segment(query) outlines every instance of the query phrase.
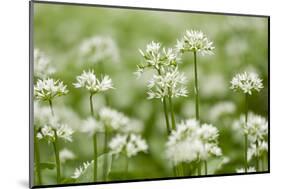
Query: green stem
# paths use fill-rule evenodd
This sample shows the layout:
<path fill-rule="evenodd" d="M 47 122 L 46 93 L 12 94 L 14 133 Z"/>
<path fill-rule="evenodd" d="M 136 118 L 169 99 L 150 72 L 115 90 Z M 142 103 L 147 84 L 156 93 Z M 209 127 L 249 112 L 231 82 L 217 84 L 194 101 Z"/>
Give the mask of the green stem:
<path fill-rule="evenodd" d="M 97 151 L 97 134 L 94 134 L 93 137 L 93 161 L 94 159 L 93 168 L 93 181 L 96 182 L 97 180 L 97 168 L 98 164 L 97 159 L 98 156 Z"/>
<path fill-rule="evenodd" d="M 37 180 L 38 185 L 41 185 L 42 183 L 41 169 L 40 164 L 40 158 L 41 160 L 40 156 L 39 147 L 38 140 L 36 136 L 37 131 L 33 132 L 35 133 L 34 136 L 34 145 L 35 157 L 36 171 L 35 169 Z"/>
<path fill-rule="evenodd" d="M 168 115 L 167 106 L 166 98 L 164 96 L 163 101 L 163 106 L 165 118 L 166 123 L 167 135 L 169 135 L 171 131 L 170 128 L 169 119 Z"/>
<path fill-rule="evenodd" d="M 244 158 L 245 167 L 245 171 L 247 174 L 248 168 L 248 152 L 247 154 L 248 150 L 248 135 L 246 132 L 244 135 L 245 146 L 244 147 L 244 154 L 245 160 Z M 249 95 L 245 94 L 245 129 L 249 128 L 248 127 L 247 125 L 248 119 L 248 96 Z"/>
<path fill-rule="evenodd" d="M 54 139 L 53 144 L 55 155 L 56 168 L 57 176 L 57 183 L 60 183 L 61 179 L 61 171 L 60 162 L 58 146 L 58 139 L 56 130 L 54 130 L 55 136 L 55 141 Z"/>
<path fill-rule="evenodd" d="M 108 163 L 107 165 L 108 161 L 107 149 L 108 143 L 108 130 L 106 125 L 105 125 L 104 140 L 104 147 L 103 151 L 104 155 L 104 159 L 103 170 L 104 170 L 103 179 L 105 182 L 107 179 L 107 175 Z"/>
<path fill-rule="evenodd" d="M 124 179 L 127 179 L 128 177 L 129 163 L 129 159 L 127 155 L 125 155 L 125 170 Z"/>
<path fill-rule="evenodd" d="M 258 143 L 256 140 L 256 171 L 258 172 L 260 170 L 259 165 L 259 154 L 257 153 L 258 151 Z"/>
<path fill-rule="evenodd" d="M 201 162 L 199 160 L 198 165 L 198 170 L 197 168 L 198 173 L 197 171 L 199 177 L 201 174 Z"/>
<path fill-rule="evenodd" d="M 54 116 L 54 112 L 52 102 L 52 100 L 47 101 L 49 102 L 49 106 L 51 111 L 52 116 Z"/>
<path fill-rule="evenodd" d="M 194 67 L 195 83 L 194 91 L 195 95 L 195 105 L 196 115 L 196 119 L 198 122 L 200 118 L 199 117 L 199 96 L 198 81 L 197 65 L 197 56 L 195 51 L 194 53 Z"/>
<path fill-rule="evenodd" d="M 93 93 L 90 93 L 90 106 L 91 116 L 95 117 L 94 116 L 93 105 L 93 101 L 92 96 L 93 98 Z"/>
<path fill-rule="evenodd" d="M 205 175 L 209 174 L 208 173 L 208 169 L 207 160 L 204 161 Z"/>
<path fill-rule="evenodd" d="M 176 129 L 176 126 L 174 112 L 173 104 L 172 99 L 170 94 L 169 97 L 169 102 L 171 115 L 172 127 L 172 129 Z"/>

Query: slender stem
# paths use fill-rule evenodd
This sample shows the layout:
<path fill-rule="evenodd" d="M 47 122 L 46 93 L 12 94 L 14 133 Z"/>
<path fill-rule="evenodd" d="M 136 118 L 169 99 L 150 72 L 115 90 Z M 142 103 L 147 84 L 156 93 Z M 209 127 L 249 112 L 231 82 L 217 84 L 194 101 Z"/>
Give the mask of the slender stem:
<path fill-rule="evenodd" d="M 93 93 L 91 93 L 90 96 L 90 106 L 91 116 L 95 117 L 94 116 L 93 105 L 93 101 L 92 96 L 93 98 Z"/>
<path fill-rule="evenodd" d="M 56 166 L 57 178 L 57 183 L 60 183 L 61 179 L 61 173 L 60 160 L 59 156 L 58 143 L 58 139 L 56 130 L 54 130 L 55 136 L 55 141 L 54 139 L 53 144 L 55 155 Z"/>
<path fill-rule="evenodd" d="M 199 96 L 198 81 L 197 65 L 197 55 L 195 51 L 194 53 L 194 67 L 195 83 L 194 91 L 195 95 L 195 104 L 196 116 L 196 120 L 198 121 L 200 120 L 199 115 Z"/>
<path fill-rule="evenodd" d="M 167 135 L 169 135 L 171 131 L 170 128 L 169 119 L 168 115 L 167 106 L 166 98 L 164 96 L 163 101 L 163 107 L 165 116 L 166 126 L 167 131 Z"/>
<path fill-rule="evenodd" d="M 103 179 L 105 181 L 107 180 L 107 176 L 108 164 L 107 165 L 108 161 L 107 149 L 108 143 L 108 130 L 106 125 L 105 125 L 104 140 L 104 147 L 103 151 L 104 155 L 104 159 L 103 170 L 104 170 Z"/>
<path fill-rule="evenodd" d="M 256 171 L 260 171 L 259 163 L 259 159 L 258 148 L 258 143 L 257 140 L 255 146 L 256 144 Z"/>
<path fill-rule="evenodd" d="M 41 185 L 42 183 L 41 169 L 40 164 L 40 158 L 41 160 L 40 156 L 39 147 L 38 140 L 36 136 L 37 131 L 33 132 L 35 133 L 34 136 L 34 142 L 35 158 L 36 169 L 37 181 L 38 185 Z"/>
<path fill-rule="evenodd" d="M 208 169 L 207 160 L 204 161 L 205 175 L 208 175 Z"/>
<path fill-rule="evenodd" d="M 246 132 L 244 135 L 245 146 L 244 147 L 244 152 L 245 160 L 244 158 L 245 167 L 245 171 L 247 174 L 248 168 L 248 135 Z M 249 95 L 245 94 L 245 126 L 246 130 L 248 128 L 247 124 L 248 120 L 248 96 Z"/>
<path fill-rule="evenodd" d="M 97 159 L 97 134 L 94 134 L 93 137 L 93 161 L 94 159 L 93 168 L 93 181 L 96 182 L 97 180 L 97 168 L 98 164 Z"/>
<path fill-rule="evenodd" d="M 129 159 L 127 155 L 125 155 L 125 170 L 124 179 L 127 179 L 128 178 L 129 164 Z"/>
<path fill-rule="evenodd" d="M 201 162 L 199 160 L 198 164 L 198 168 L 197 170 L 198 172 L 198 176 L 202 175 L 201 174 Z"/>
<path fill-rule="evenodd" d="M 52 100 L 47 101 L 49 102 L 49 106 L 51 111 L 52 116 L 54 116 L 54 112 L 52 102 Z"/>
<path fill-rule="evenodd" d="M 172 125 L 172 129 L 176 129 L 176 126 L 174 112 L 173 104 L 172 99 L 170 94 L 169 96 L 169 101 L 170 109 L 171 117 Z"/>

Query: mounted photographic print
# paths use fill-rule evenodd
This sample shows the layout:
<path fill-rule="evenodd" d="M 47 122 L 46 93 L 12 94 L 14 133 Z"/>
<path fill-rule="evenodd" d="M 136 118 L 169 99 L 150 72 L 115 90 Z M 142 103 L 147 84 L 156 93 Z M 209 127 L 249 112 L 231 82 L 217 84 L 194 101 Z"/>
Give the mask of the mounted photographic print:
<path fill-rule="evenodd" d="M 47 187 L 77 185 L 140 181 L 265 173 L 269 172 L 269 16 L 247 15 L 125 7 L 37 1 L 31 1 L 30 6 L 30 187 Z"/>

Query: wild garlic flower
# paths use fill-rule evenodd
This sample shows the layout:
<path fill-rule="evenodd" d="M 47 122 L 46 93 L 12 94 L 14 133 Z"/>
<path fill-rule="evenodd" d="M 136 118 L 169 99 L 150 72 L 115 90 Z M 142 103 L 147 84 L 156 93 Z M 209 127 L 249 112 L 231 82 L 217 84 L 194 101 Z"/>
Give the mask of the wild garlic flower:
<path fill-rule="evenodd" d="M 268 143 L 265 141 L 258 141 L 256 144 L 252 143 L 248 149 L 248 161 L 249 161 L 254 157 L 260 157 L 264 154 L 268 152 Z"/>
<path fill-rule="evenodd" d="M 262 80 L 260 79 L 256 73 L 249 73 L 245 72 L 241 74 L 236 74 L 231 81 L 231 87 L 229 87 L 235 91 L 241 91 L 246 94 L 252 95 L 252 94 L 254 90 L 258 92 L 263 88 Z"/>
<path fill-rule="evenodd" d="M 253 167 L 248 167 L 247 172 L 248 173 L 256 172 L 256 169 Z M 235 171 L 238 173 L 245 173 L 245 168 L 240 168 Z"/>
<path fill-rule="evenodd" d="M 129 118 L 122 113 L 115 110 L 111 108 L 107 107 L 103 107 L 99 112 L 99 116 L 100 120 L 103 124 L 103 125 L 111 130 L 117 131 L 118 130 L 126 125 L 128 125 L 130 121 Z"/>
<path fill-rule="evenodd" d="M 89 134 L 89 136 L 93 136 L 95 134 L 99 132 L 102 132 L 103 130 L 103 128 L 101 122 L 98 121 L 94 118 L 93 117 L 89 117 L 89 118 L 83 121 L 81 131 L 85 133 Z"/>
<path fill-rule="evenodd" d="M 117 155 L 117 156 L 122 153 L 129 157 L 129 158 L 135 156 L 140 152 L 146 152 L 148 148 L 148 146 L 145 140 L 141 138 L 141 136 L 136 134 L 122 135 L 118 134 L 110 141 L 109 146 L 110 149 L 112 154 Z"/>
<path fill-rule="evenodd" d="M 66 95 L 68 92 L 67 87 L 62 81 L 51 79 L 53 78 L 49 78 L 45 79 L 42 79 L 44 80 L 39 79 L 34 87 L 34 94 L 36 99 L 44 101 L 49 101 L 56 97 Z"/>
<path fill-rule="evenodd" d="M 75 154 L 70 150 L 66 148 L 62 149 L 59 153 L 60 161 L 63 163 L 67 161 L 68 160 L 76 159 L 75 158 Z"/>
<path fill-rule="evenodd" d="M 215 121 L 219 120 L 219 118 L 225 115 L 229 115 L 233 114 L 236 110 L 236 106 L 233 102 L 229 101 L 222 101 L 224 102 L 220 102 L 216 104 L 212 107 L 211 108 L 209 112 L 209 116 L 210 120 Z"/>
<path fill-rule="evenodd" d="M 98 79 L 94 72 L 94 70 L 89 70 L 88 72 L 84 71 L 83 72 L 82 74 L 76 77 L 77 81 L 77 82 L 73 84 L 75 88 L 84 88 L 93 94 L 100 92 L 102 92 L 113 88 L 112 84 L 112 80 L 106 75 L 100 79 Z"/>
<path fill-rule="evenodd" d="M 171 96 L 173 98 L 182 96 L 187 98 L 188 92 L 185 86 L 187 82 L 186 78 L 184 74 L 179 72 L 177 68 L 174 69 L 167 72 L 163 75 L 158 75 L 154 74 L 152 79 L 149 81 L 148 86 L 148 99 L 158 98 L 162 99 L 165 97 Z"/>
<path fill-rule="evenodd" d="M 209 41 L 209 40 L 203 32 L 194 30 L 187 30 L 184 36 L 183 35 L 183 39 L 177 41 L 176 48 L 179 52 L 197 52 L 202 55 L 212 55 L 215 47 L 213 46 L 213 42 Z"/>
<path fill-rule="evenodd" d="M 56 133 L 57 137 L 69 142 L 72 142 L 72 135 L 74 132 L 70 127 L 65 124 L 57 123 L 51 123 L 53 124 L 48 123 L 41 128 L 37 134 L 37 138 L 40 139 L 45 139 L 49 142 L 54 142 L 56 139 L 55 135 Z"/>
<path fill-rule="evenodd" d="M 99 63 L 103 61 L 109 61 L 114 63 L 118 63 L 119 61 L 119 55 L 118 48 L 115 42 L 112 38 L 108 37 L 100 36 L 95 36 L 90 38 L 83 41 L 80 47 L 80 54 L 83 59 L 92 63 Z"/>
<path fill-rule="evenodd" d="M 166 155 L 169 160 L 175 165 L 182 162 L 191 162 L 197 160 L 206 160 L 212 156 L 221 156 L 222 154 L 221 150 L 218 146 L 218 136 L 219 134 L 217 128 L 209 124 L 204 124 L 200 127 L 199 122 L 194 119 L 189 119 L 191 120 L 186 120 L 177 125 L 176 130 L 173 130 L 170 135 L 166 144 Z"/>
<path fill-rule="evenodd" d="M 260 141 L 266 140 L 267 139 L 268 131 L 268 123 L 266 119 L 266 118 L 263 117 L 252 113 L 250 112 L 248 115 L 247 126 L 245 123 L 245 116 L 243 115 L 241 115 L 239 120 L 238 120 L 233 123 L 233 127 L 238 128 L 242 128 L 245 135 L 246 133 L 248 136 L 249 141 L 253 143 Z"/>
<path fill-rule="evenodd" d="M 159 72 L 163 71 L 165 65 L 166 66 L 174 66 L 180 63 L 180 57 L 177 52 L 173 49 L 171 48 L 165 49 L 167 48 L 162 47 L 160 43 L 152 41 L 152 42 L 148 44 L 145 51 L 139 49 L 139 51 L 142 56 L 145 60 L 145 63 L 137 66 L 137 71 L 134 73 L 138 76 L 140 76 L 143 72 L 145 68 L 153 68 L 157 70 Z"/>
<path fill-rule="evenodd" d="M 75 171 L 73 175 L 73 176 L 70 177 L 76 179 L 79 178 L 81 176 L 92 163 L 93 162 L 87 162 L 89 161 L 85 162 L 84 161 L 83 165 L 75 169 Z"/>
<path fill-rule="evenodd" d="M 54 73 L 55 71 L 55 69 L 50 65 L 50 61 L 48 57 L 41 51 L 39 49 L 35 48 L 34 51 L 34 75 L 39 78 L 45 78 Z"/>

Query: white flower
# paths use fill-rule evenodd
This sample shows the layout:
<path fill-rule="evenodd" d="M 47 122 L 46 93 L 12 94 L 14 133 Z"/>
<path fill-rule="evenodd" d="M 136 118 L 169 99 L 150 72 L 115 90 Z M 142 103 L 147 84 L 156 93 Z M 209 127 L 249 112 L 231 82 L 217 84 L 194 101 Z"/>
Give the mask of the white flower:
<path fill-rule="evenodd" d="M 103 130 L 102 124 L 98 121 L 95 119 L 91 117 L 89 117 L 89 118 L 84 121 L 83 120 L 81 131 L 85 133 L 89 134 L 89 136 L 93 136 L 95 134 L 99 132 L 102 132 Z"/>
<path fill-rule="evenodd" d="M 177 68 L 174 69 L 169 71 L 168 71 L 163 75 L 158 75 L 154 74 L 152 79 L 149 81 L 148 86 L 149 91 L 148 92 L 148 99 L 158 98 L 162 99 L 165 97 L 171 96 L 172 98 L 181 96 L 185 97 L 189 94 L 185 86 L 187 81 L 186 78 L 183 73 L 179 73 Z"/>
<path fill-rule="evenodd" d="M 63 163 L 68 160 L 71 160 L 75 158 L 75 156 L 73 152 L 66 148 L 62 149 L 59 153 L 60 161 Z"/>
<path fill-rule="evenodd" d="M 253 167 L 248 167 L 247 172 L 248 173 L 256 172 L 255 168 Z M 235 171 L 238 173 L 245 173 L 245 168 L 240 168 Z"/>
<path fill-rule="evenodd" d="M 54 73 L 55 71 L 56 70 L 52 67 L 51 67 L 49 59 L 43 52 L 36 48 L 34 50 L 34 75 L 39 78 L 45 78 Z"/>
<path fill-rule="evenodd" d="M 252 143 L 248 149 L 248 161 L 249 161 L 254 157 L 261 157 L 264 153 L 268 152 L 268 143 L 265 141 L 258 141 L 256 144 Z"/>
<path fill-rule="evenodd" d="M 242 128 L 245 135 L 246 134 L 247 134 L 250 142 L 254 143 L 257 141 L 265 140 L 268 134 L 268 123 L 266 119 L 267 118 L 261 117 L 263 116 L 256 115 L 250 112 L 248 115 L 248 117 L 247 126 L 245 123 L 245 116 L 243 115 L 240 116 L 240 119 L 234 122 L 233 127 L 236 127 L 237 129 Z"/>
<path fill-rule="evenodd" d="M 85 60 L 94 63 L 99 63 L 103 61 L 109 61 L 115 63 L 119 62 L 119 55 L 118 48 L 115 42 L 109 37 L 99 36 L 95 36 L 90 38 L 83 41 L 80 47 L 80 54 L 83 59 L 83 63 Z"/>
<path fill-rule="evenodd" d="M 121 153 L 126 145 L 127 143 L 127 135 L 122 135 L 118 134 L 113 138 L 112 139 L 109 144 L 109 148 L 110 148 L 112 154 L 117 154 L 117 155 Z"/>
<path fill-rule="evenodd" d="M 234 103 L 229 101 L 223 101 L 225 102 L 220 102 L 216 104 L 212 107 L 211 108 L 209 112 L 209 114 L 210 120 L 215 121 L 217 121 L 221 116 L 234 113 L 236 111 L 236 107 Z"/>
<path fill-rule="evenodd" d="M 180 63 L 180 57 L 178 53 L 178 52 L 171 48 L 170 47 L 167 51 L 165 48 L 161 48 L 161 44 L 153 41 L 152 42 L 148 44 L 145 51 L 139 50 L 140 54 L 144 57 L 145 61 L 145 64 L 143 65 L 138 65 L 138 68 L 136 72 L 134 73 L 138 76 L 140 76 L 143 72 L 144 69 L 147 68 L 151 67 L 155 69 L 159 72 L 163 71 L 165 66 L 174 66 L 178 64 L 176 63 Z"/>
<path fill-rule="evenodd" d="M 231 81 L 231 86 L 230 88 L 234 90 L 234 91 L 239 90 L 246 94 L 247 94 L 251 95 L 254 90 L 258 92 L 263 88 L 262 80 L 260 79 L 256 73 L 249 73 L 245 72 L 242 74 L 236 74 Z"/>
<path fill-rule="evenodd" d="M 115 155 L 119 155 L 121 153 L 126 153 L 124 154 L 128 157 L 131 157 L 136 155 L 140 152 L 146 152 L 148 148 L 146 141 L 140 137 L 140 135 L 133 134 L 127 135 L 128 134 L 122 135 L 119 134 L 113 138 L 109 144 L 109 148 L 111 149 L 111 153 Z"/>
<path fill-rule="evenodd" d="M 48 78 L 46 79 L 42 79 L 44 80 L 39 79 L 34 87 L 34 93 L 36 99 L 44 101 L 49 101 L 58 96 L 66 95 L 68 92 L 66 85 L 64 85 L 62 81 L 51 79 L 53 78 Z"/>
<path fill-rule="evenodd" d="M 221 150 L 218 146 L 218 141 L 217 143 L 218 135 L 218 130 L 213 126 L 209 124 L 203 124 L 201 127 L 195 119 L 189 119 L 191 120 L 186 120 L 177 125 L 176 130 L 173 130 L 170 135 L 166 144 L 166 155 L 169 160 L 175 165 L 182 162 L 191 162 L 197 160 L 197 159 L 202 160 L 207 160 L 211 156 L 221 156 L 222 154 Z"/>
<path fill-rule="evenodd" d="M 183 39 L 177 41 L 177 43 L 176 48 L 181 52 L 189 51 L 192 52 L 197 52 L 201 54 L 201 55 L 210 54 L 210 55 L 213 54 L 214 47 L 213 46 L 213 42 L 209 41 L 209 39 L 202 33 L 204 32 L 193 30 L 187 30 L 183 38 Z"/>
<path fill-rule="evenodd" d="M 94 94 L 95 93 L 102 92 L 113 88 L 112 84 L 112 80 L 106 75 L 99 80 L 94 73 L 94 71 L 92 70 L 87 71 L 89 72 L 83 71 L 83 73 L 82 74 L 76 77 L 77 81 L 78 82 L 73 84 L 75 88 L 84 88 Z"/>
<path fill-rule="evenodd" d="M 50 122 L 50 120 L 55 119 L 52 115 L 50 111 L 50 108 L 48 107 L 42 106 L 37 102 L 39 101 L 34 101 L 34 125 L 38 127 L 42 127 L 45 124 Z"/>
<path fill-rule="evenodd" d="M 76 179 L 80 177 L 91 164 L 91 163 L 87 161 L 88 162 L 84 162 L 83 165 L 78 168 L 76 168 L 73 176 L 70 177 Z"/>
<path fill-rule="evenodd" d="M 99 113 L 99 117 L 101 121 L 104 125 L 106 127 L 111 128 L 111 129 L 116 131 L 125 126 L 129 124 L 129 118 L 124 115 L 124 114 L 113 109 L 107 107 L 103 107 L 100 111 Z"/>
<path fill-rule="evenodd" d="M 65 124 L 61 124 L 58 128 L 56 132 L 57 132 L 57 136 L 60 138 L 64 139 L 66 141 L 72 142 L 72 135 L 74 132 L 72 129 Z"/>

